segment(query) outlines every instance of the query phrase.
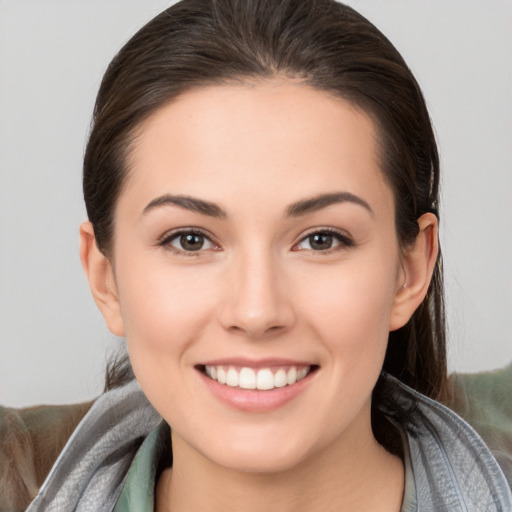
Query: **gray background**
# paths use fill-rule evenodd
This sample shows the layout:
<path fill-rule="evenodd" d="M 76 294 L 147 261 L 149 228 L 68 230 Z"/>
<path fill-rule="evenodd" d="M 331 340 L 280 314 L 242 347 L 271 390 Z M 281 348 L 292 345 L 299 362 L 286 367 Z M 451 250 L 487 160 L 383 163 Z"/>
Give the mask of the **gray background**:
<path fill-rule="evenodd" d="M 4 0 L 0 0 L 0 404 L 18 406 L 39 403 L 64 403 L 89 399 L 101 391 L 104 365 L 110 351 L 120 343 L 109 334 L 91 298 L 78 258 L 78 225 L 86 218 L 81 196 L 81 160 L 96 91 L 108 61 L 135 30 L 170 3 L 162 0 Z M 442 241 L 445 259 L 449 329 L 449 362 L 451 371 L 475 371 L 500 367 L 512 360 L 512 74 L 512 1 L 450 0 L 353 0 L 348 2 L 372 20 L 397 46 L 416 75 L 424 91 L 437 132 L 443 167 Z"/>

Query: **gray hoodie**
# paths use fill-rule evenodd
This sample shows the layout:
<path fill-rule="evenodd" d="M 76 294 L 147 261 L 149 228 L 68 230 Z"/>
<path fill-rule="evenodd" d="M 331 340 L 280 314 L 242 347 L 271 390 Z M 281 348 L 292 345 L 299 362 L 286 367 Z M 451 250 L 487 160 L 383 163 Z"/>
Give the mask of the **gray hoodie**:
<path fill-rule="evenodd" d="M 390 376 L 385 376 L 385 386 L 392 398 L 382 410 L 402 433 L 406 474 L 405 496 L 401 512 L 512 512 L 512 498 L 510 489 L 502 472 L 489 450 L 475 431 L 451 410 L 411 389 Z M 74 432 L 27 512 L 112 512 L 122 491 L 137 452 L 145 449 L 143 442 L 154 429 L 163 424 L 161 418 L 147 400 L 135 380 L 123 387 L 104 394 L 97 400 Z M 141 485 L 152 494 L 154 485 L 154 475 L 143 475 L 137 480 L 131 474 L 128 485 Z M 128 510 L 143 512 L 135 507 Z"/>

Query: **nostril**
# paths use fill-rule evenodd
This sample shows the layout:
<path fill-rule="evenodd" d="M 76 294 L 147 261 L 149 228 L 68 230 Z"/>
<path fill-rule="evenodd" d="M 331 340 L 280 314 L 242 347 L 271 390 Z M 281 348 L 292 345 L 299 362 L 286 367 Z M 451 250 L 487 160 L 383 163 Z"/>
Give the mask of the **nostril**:
<path fill-rule="evenodd" d="M 294 322 L 293 302 L 290 297 L 282 272 L 275 268 L 276 262 L 268 259 L 272 256 L 266 251 L 262 254 L 261 250 L 257 248 L 248 252 L 233 265 L 234 270 L 226 282 L 225 299 L 219 305 L 218 313 L 220 322 L 223 328 L 234 334 L 242 333 L 251 338 L 259 338 L 277 334 L 289 328 Z"/>
<path fill-rule="evenodd" d="M 266 326 L 261 327 L 253 325 L 247 325 L 242 327 L 240 326 L 234 325 L 228 328 L 233 334 L 242 335 L 250 339 L 263 339 L 275 336 L 287 330 L 287 327 L 283 325 L 272 325 L 268 327 Z"/>

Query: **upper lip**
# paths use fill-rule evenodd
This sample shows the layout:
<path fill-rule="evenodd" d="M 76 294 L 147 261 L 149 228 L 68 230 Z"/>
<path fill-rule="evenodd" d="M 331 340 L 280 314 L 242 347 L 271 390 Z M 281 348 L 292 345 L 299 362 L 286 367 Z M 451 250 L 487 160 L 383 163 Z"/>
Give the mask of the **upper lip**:
<path fill-rule="evenodd" d="M 298 367 L 303 366 L 314 366 L 314 363 L 310 361 L 301 361 L 292 359 L 278 358 L 253 359 L 241 358 L 235 358 L 231 357 L 229 358 L 224 358 L 205 361 L 198 364 L 197 366 L 227 366 L 246 367 L 256 369 L 261 368 L 294 366 Z"/>

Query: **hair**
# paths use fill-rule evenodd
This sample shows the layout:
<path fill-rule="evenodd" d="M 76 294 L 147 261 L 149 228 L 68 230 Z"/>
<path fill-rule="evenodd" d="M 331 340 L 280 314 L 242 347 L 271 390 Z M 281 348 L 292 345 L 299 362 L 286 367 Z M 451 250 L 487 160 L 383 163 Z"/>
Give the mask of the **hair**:
<path fill-rule="evenodd" d="M 438 216 L 439 178 L 439 159 L 433 129 L 420 87 L 402 57 L 387 38 L 368 20 L 351 8 L 332 0 L 183 0 L 159 14 L 134 35 L 113 59 L 104 75 L 95 106 L 92 127 L 84 158 L 83 187 L 88 216 L 93 225 L 98 248 L 108 257 L 112 257 L 112 246 L 115 235 L 114 210 L 129 172 L 128 159 L 131 145 L 141 124 L 160 108 L 190 89 L 205 86 L 285 77 L 344 99 L 370 116 L 378 131 L 380 166 L 394 194 L 397 238 L 402 248 L 414 242 L 419 230 L 417 220 L 424 213 L 431 212 Z M 443 399 L 447 388 L 442 263 L 439 255 L 428 292 L 423 302 L 404 327 L 390 333 L 383 369 L 415 389 L 435 399 Z M 118 386 L 133 377 L 127 357 L 123 356 L 110 366 L 106 388 Z M 384 399 L 378 382 L 374 394 L 374 404 Z"/>

